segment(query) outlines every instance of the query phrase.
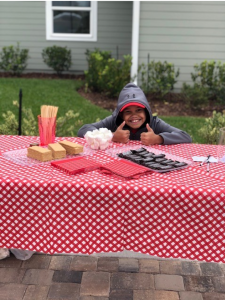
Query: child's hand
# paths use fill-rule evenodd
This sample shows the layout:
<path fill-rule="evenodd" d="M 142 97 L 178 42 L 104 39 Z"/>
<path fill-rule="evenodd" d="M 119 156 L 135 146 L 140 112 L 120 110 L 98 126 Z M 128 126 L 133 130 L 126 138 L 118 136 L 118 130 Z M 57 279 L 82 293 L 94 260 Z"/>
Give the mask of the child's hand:
<path fill-rule="evenodd" d="M 150 128 L 149 124 L 146 124 L 147 132 L 145 132 L 141 133 L 140 139 L 143 144 L 147 146 L 148 145 L 161 144 L 163 143 L 163 139 L 160 135 L 156 135 L 152 129 Z"/>
<path fill-rule="evenodd" d="M 129 142 L 130 132 L 129 130 L 123 130 L 123 128 L 125 125 L 125 121 L 123 121 L 123 122 L 117 129 L 114 133 L 112 141 L 115 142 L 122 143 L 126 144 L 125 143 Z"/>

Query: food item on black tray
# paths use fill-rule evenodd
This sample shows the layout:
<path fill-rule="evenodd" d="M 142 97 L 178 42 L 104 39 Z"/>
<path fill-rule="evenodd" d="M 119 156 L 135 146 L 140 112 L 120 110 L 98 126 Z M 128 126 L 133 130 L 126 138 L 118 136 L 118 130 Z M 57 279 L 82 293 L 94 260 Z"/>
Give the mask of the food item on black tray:
<path fill-rule="evenodd" d="M 146 149 L 142 147 L 142 148 L 137 149 L 133 150 L 130 151 L 135 154 L 139 154 L 144 152 L 148 152 L 147 151 Z"/>
<path fill-rule="evenodd" d="M 168 159 L 165 154 L 161 153 L 157 154 L 152 152 L 150 152 L 146 149 L 142 147 L 137 149 L 132 149 L 128 151 L 116 154 L 120 157 L 131 161 L 135 163 L 140 164 L 155 171 L 161 172 L 165 172 L 174 170 L 187 166 L 187 163 L 173 160 L 172 159 Z"/>
<path fill-rule="evenodd" d="M 188 165 L 184 162 L 176 162 L 178 163 L 174 164 L 174 167 L 182 167 Z"/>
<path fill-rule="evenodd" d="M 156 159 L 159 158 L 164 158 L 165 156 L 165 154 L 153 154 L 152 157 Z"/>
<path fill-rule="evenodd" d="M 151 157 L 145 158 L 142 157 L 142 164 L 145 164 L 151 162 L 155 162 L 154 158 Z"/>
<path fill-rule="evenodd" d="M 153 157 L 151 156 L 155 154 L 151 152 L 143 152 L 139 154 L 141 155 L 140 156 L 144 157 L 142 158 L 147 158 L 151 157 Z"/>

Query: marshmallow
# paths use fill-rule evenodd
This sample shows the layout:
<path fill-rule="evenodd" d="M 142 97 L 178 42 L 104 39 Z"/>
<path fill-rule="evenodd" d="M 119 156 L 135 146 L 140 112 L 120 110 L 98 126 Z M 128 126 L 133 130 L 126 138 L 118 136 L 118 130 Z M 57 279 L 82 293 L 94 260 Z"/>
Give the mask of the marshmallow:
<path fill-rule="evenodd" d="M 96 129 L 92 131 L 87 131 L 84 137 L 87 143 L 92 149 L 96 150 L 101 149 L 99 150 L 104 150 L 108 147 L 109 143 L 112 139 L 113 135 L 111 131 L 106 128 L 101 128 L 98 130 Z"/>

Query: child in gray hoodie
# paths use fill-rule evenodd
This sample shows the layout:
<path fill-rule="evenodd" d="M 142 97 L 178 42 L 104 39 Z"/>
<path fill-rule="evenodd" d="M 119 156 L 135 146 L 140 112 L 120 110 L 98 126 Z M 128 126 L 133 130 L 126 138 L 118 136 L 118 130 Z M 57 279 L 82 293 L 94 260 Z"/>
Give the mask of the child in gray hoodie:
<path fill-rule="evenodd" d="M 83 125 L 78 132 L 78 137 L 84 137 L 86 132 L 101 128 L 107 128 L 113 132 L 113 142 L 126 143 L 130 140 L 140 140 L 145 145 L 163 144 L 165 145 L 181 143 L 191 143 L 192 141 L 191 137 L 185 132 L 169 125 L 159 118 L 155 116 L 153 117 L 149 104 L 142 90 L 133 83 L 129 83 L 121 90 L 118 100 L 117 107 L 111 115 L 100 121 L 95 123 Z"/>

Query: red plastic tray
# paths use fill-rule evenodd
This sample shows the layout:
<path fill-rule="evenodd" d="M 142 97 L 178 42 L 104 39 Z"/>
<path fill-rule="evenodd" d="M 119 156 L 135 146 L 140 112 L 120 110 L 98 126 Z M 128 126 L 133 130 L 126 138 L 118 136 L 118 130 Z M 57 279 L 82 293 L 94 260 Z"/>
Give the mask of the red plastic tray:
<path fill-rule="evenodd" d="M 73 158 L 61 160 L 51 162 L 51 165 L 64 171 L 71 175 L 83 172 L 86 172 L 91 171 L 97 169 L 101 167 L 101 164 L 95 162 L 90 160 L 83 157 L 77 157 Z"/>
<path fill-rule="evenodd" d="M 103 171 L 104 169 L 113 173 L 119 176 L 121 176 L 125 178 L 137 178 L 145 173 L 150 172 L 152 171 L 148 168 L 137 164 L 130 161 L 127 161 L 122 159 L 120 160 L 116 160 L 103 166 L 102 167 Z"/>

